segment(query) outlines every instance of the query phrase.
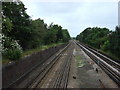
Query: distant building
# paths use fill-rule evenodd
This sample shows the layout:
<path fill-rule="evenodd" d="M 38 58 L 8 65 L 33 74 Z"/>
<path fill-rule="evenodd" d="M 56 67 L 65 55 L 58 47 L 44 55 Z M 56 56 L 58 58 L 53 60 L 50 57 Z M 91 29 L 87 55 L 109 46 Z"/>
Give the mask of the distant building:
<path fill-rule="evenodd" d="M 120 27 L 120 0 L 118 3 L 118 24 Z"/>

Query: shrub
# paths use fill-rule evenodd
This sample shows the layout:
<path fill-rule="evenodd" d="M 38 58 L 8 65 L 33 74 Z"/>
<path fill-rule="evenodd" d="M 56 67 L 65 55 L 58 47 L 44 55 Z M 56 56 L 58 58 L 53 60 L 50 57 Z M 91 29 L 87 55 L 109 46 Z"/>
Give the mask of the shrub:
<path fill-rule="evenodd" d="M 9 37 L 3 35 L 2 40 L 2 53 L 4 57 L 10 60 L 16 60 L 20 58 L 22 53 L 22 49 L 20 45 L 19 46 L 18 41 L 14 40 Z"/>
<path fill-rule="evenodd" d="M 5 57 L 11 60 L 16 60 L 20 58 L 21 56 L 21 51 L 18 49 L 13 49 L 15 50 L 9 49 L 7 50 L 5 50 L 3 54 L 4 54 Z"/>

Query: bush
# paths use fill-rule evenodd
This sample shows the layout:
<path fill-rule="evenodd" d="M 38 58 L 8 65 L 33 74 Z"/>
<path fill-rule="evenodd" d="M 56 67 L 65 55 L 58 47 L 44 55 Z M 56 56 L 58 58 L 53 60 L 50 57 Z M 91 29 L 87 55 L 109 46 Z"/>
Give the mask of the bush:
<path fill-rule="evenodd" d="M 5 57 L 11 60 L 16 60 L 20 58 L 21 56 L 21 51 L 18 49 L 13 49 L 15 50 L 9 49 L 5 51 L 3 52 L 5 53 L 3 53 Z"/>
<path fill-rule="evenodd" d="M 10 60 L 16 60 L 20 58 L 22 54 L 22 48 L 21 47 L 18 43 L 18 41 L 14 40 L 9 37 L 3 35 L 2 38 L 2 53 L 4 57 Z"/>

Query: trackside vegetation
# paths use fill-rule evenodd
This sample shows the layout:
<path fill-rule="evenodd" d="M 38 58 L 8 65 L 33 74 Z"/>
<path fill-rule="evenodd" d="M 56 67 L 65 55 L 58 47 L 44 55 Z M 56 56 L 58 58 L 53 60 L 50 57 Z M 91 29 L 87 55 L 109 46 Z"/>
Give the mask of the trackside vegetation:
<path fill-rule="evenodd" d="M 39 18 L 34 20 L 30 19 L 32 18 L 26 13 L 26 9 L 25 6 L 22 2 L 18 0 L 19 1 L 15 0 L 17 1 L 9 2 L 2 2 L 2 32 L 0 35 L 0 36 L 2 39 L 2 52 L 3 58 L 5 58 L 9 60 L 17 60 L 22 56 L 24 56 L 25 52 L 30 53 L 41 49 L 41 47 L 45 47 L 54 46 L 54 44 L 58 45 L 60 43 L 67 43 L 71 38 L 67 29 L 63 29 L 61 25 L 50 23 L 52 24 L 48 25 L 44 22 L 45 21 Z"/>
<path fill-rule="evenodd" d="M 85 29 L 85 30 L 78 35 L 77 35 L 76 39 L 83 43 L 95 48 L 101 50 L 103 52 L 108 54 L 113 57 L 117 59 L 120 59 L 120 26 L 116 26 L 115 30 L 113 31 L 108 30 L 110 29 L 104 28 L 100 28 L 96 27 L 90 28 L 90 27 Z"/>

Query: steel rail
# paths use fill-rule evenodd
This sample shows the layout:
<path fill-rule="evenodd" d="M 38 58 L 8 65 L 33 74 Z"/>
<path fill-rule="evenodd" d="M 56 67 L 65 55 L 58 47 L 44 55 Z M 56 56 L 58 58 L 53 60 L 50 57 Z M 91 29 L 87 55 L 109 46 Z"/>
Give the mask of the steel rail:
<path fill-rule="evenodd" d="M 27 77 L 31 72 L 32 74 L 32 70 L 33 71 L 37 68 L 43 64 L 45 63 L 43 62 L 44 63 L 39 63 L 35 65 L 37 66 L 32 67 L 29 71 L 23 74 L 22 76 L 12 83 L 7 87 L 6 86 L 6 90 L 8 88 L 12 88 L 16 87 L 17 84 L 22 81 L 26 78 L 27 78 Z M 68 48 L 69 44 L 61 50 L 54 58 L 50 63 L 60 56 L 60 54 L 66 50 Z M 40 74 L 41 73 L 45 70 L 45 68 L 49 66 L 50 65 L 46 65 L 46 67 L 41 69 L 39 73 L 34 79 L 35 80 Z M 30 80 L 28 84 L 27 85 L 26 84 L 24 88 L 27 88 L 32 84 L 33 80 Z M 46 60 L 46 62 L 47 62 L 47 61 Z"/>
<path fill-rule="evenodd" d="M 94 60 L 96 64 L 98 64 L 109 76 L 110 77 L 119 85 L 120 85 L 120 71 L 111 65 L 107 62 L 103 60 L 103 57 L 101 60 L 101 57 L 97 56 L 96 53 L 92 52 L 92 50 L 90 50 L 84 46 L 78 43 L 76 43 L 77 45 L 81 47 L 86 54 L 92 59 Z M 98 62 L 99 60 L 99 64 Z M 114 64 L 115 64 L 115 63 L 114 62 Z"/>
<path fill-rule="evenodd" d="M 87 46 L 84 44 L 80 43 L 80 44 L 89 50 L 94 53 L 98 56 L 104 60 L 108 63 L 112 65 L 115 65 L 115 67 L 120 68 L 120 64 L 117 62 L 109 58 L 105 55 L 101 54 L 103 53 L 98 52 L 98 50 L 92 48 Z"/>
<path fill-rule="evenodd" d="M 57 54 L 51 62 L 47 65 L 46 66 L 44 69 L 34 80 L 27 88 L 36 88 L 41 81 L 50 70 L 60 57 L 61 54 L 65 52 L 65 51 L 69 46 L 71 44 L 69 44 L 61 51 L 59 51 L 61 52 Z"/>

